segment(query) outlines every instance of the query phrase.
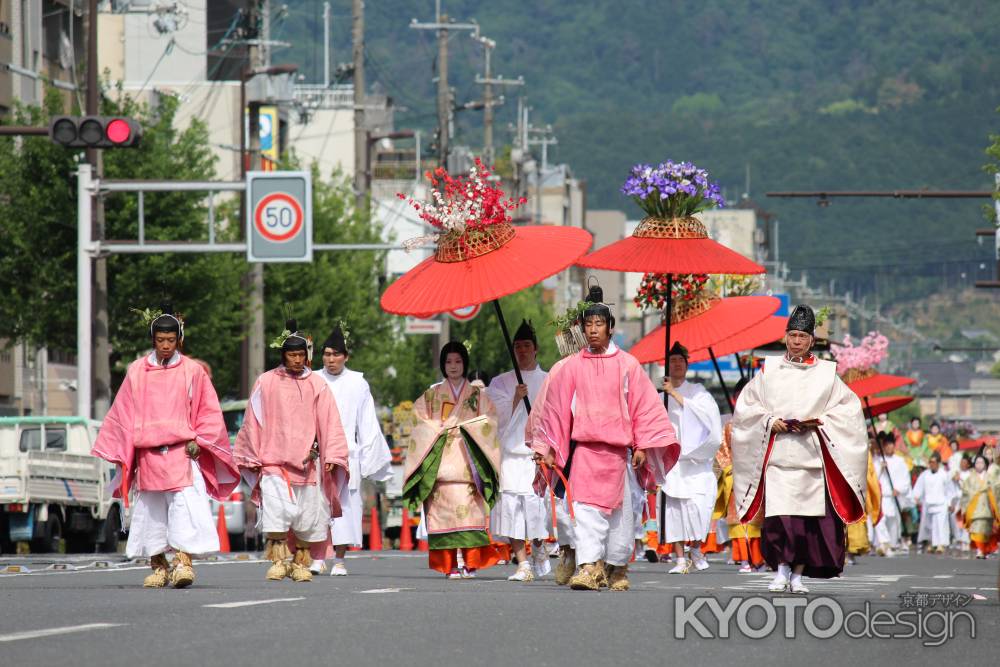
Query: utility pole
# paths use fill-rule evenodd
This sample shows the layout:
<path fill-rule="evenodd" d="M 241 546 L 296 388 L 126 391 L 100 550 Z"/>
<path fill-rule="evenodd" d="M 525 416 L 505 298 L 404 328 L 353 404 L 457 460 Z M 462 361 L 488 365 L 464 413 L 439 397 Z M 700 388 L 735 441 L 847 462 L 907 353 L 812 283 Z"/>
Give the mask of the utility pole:
<path fill-rule="evenodd" d="M 81 377 L 78 382 L 92 383 L 93 406 L 88 406 L 95 418 L 102 419 L 110 407 L 110 354 L 108 308 L 107 257 L 97 257 L 94 261 L 92 286 L 93 300 L 93 312 L 88 314 L 93 333 L 94 357 L 91 377 Z M 88 0 L 86 109 L 87 115 L 98 115 L 100 111 L 99 70 L 98 55 L 98 0 Z M 99 195 L 92 198 L 92 238 L 99 240 L 104 238 L 105 215 L 103 198 Z M 100 149 L 87 149 L 86 160 L 93 168 L 93 177 L 99 181 L 103 176 L 103 157 Z"/>
<path fill-rule="evenodd" d="M 324 35 L 324 80 L 324 88 L 329 88 L 331 83 L 330 70 L 330 43 L 331 13 L 330 4 L 327 0 L 323 5 Z"/>
<path fill-rule="evenodd" d="M 473 21 L 466 23 L 452 23 L 447 16 L 441 14 L 441 0 L 436 0 L 436 6 L 435 23 L 418 23 L 414 18 L 409 27 L 416 29 L 436 30 L 438 41 L 438 75 L 437 98 L 438 132 L 438 158 L 439 166 L 446 168 L 449 151 L 449 143 L 451 127 L 452 107 L 451 92 L 448 83 L 448 42 L 450 30 L 472 30 L 474 38 L 479 39 L 479 26 Z"/>
<path fill-rule="evenodd" d="M 478 41 L 484 46 L 484 76 L 476 76 L 476 83 L 484 86 L 483 102 L 484 108 L 484 143 L 483 156 L 487 165 L 493 165 L 495 161 L 495 155 L 493 135 L 494 117 L 494 107 L 503 104 L 503 96 L 497 103 L 493 99 L 493 86 L 524 86 L 523 76 L 515 80 L 506 80 L 501 76 L 493 79 L 492 68 L 492 52 L 496 47 L 496 41 L 483 37 L 478 37 Z"/>
<path fill-rule="evenodd" d="M 355 207 L 359 212 L 365 208 L 368 196 L 367 182 L 369 151 L 365 113 L 366 96 L 365 89 L 364 50 L 364 0 L 353 0 L 352 17 L 352 50 L 354 70 L 353 78 L 354 134 L 354 175 Z"/>
<path fill-rule="evenodd" d="M 536 170 L 536 209 L 535 224 L 542 224 L 542 182 L 548 169 L 548 163 L 547 154 L 549 145 L 558 145 L 558 140 L 552 135 L 553 131 L 551 125 L 548 125 L 544 128 L 535 128 L 527 125 L 527 132 L 529 135 L 526 141 L 528 146 L 535 145 L 540 145 L 542 148 L 542 161 L 540 166 Z M 530 138 L 531 133 L 539 135 L 539 138 Z"/>
<path fill-rule="evenodd" d="M 247 306 L 249 314 L 242 382 L 243 395 L 248 397 L 256 378 L 264 372 L 264 344 L 265 328 L 264 305 L 264 267 L 262 263 L 253 263 L 246 277 L 248 292 Z M 249 72 L 243 73 L 244 80 L 265 64 L 268 51 L 265 46 L 270 41 L 270 0 L 248 0 L 248 24 L 254 28 L 260 23 L 261 28 L 258 35 L 248 45 Z M 259 111 L 259 102 L 248 102 L 246 109 L 241 109 L 240 114 L 248 113 L 247 131 L 249 142 L 250 170 L 259 170 L 261 165 Z M 247 155 L 241 155 L 242 164 L 246 165 Z M 247 205 L 246 196 L 244 192 L 244 211 Z"/>

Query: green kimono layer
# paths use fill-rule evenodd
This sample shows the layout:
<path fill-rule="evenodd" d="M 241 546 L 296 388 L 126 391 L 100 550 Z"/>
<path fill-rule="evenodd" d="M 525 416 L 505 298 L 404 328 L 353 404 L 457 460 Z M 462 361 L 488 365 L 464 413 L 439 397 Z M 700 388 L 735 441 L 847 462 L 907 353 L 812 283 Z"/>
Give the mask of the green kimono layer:
<path fill-rule="evenodd" d="M 405 483 L 403 491 L 404 501 L 411 512 L 419 513 L 434 491 L 437 484 L 438 471 L 446 451 L 448 432 L 441 433 L 420 465 Z M 498 497 L 498 476 L 492 465 L 475 440 L 465 429 L 461 427 L 462 440 L 466 446 L 482 484 L 482 495 L 488 507 L 493 508 Z M 450 532 L 428 535 L 429 549 L 473 548 L 490 545 L 490 539 L 486 530 L 459 530 Z"/>

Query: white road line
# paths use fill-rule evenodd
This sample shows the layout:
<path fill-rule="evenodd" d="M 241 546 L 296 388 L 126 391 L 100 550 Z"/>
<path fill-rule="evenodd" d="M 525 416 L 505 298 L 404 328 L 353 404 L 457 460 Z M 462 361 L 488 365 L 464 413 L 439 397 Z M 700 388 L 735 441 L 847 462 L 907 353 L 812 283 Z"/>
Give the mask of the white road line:
<path fill-rule="evenodd" d="M 306 599 L 305 597 L 295 597 L 293 598 L 285 598 L 261 600 L 257 600 L 233 602 L 201 605 L 206 608 L 214 608 L 227 609 L 245 607 L 268 604 L 285 602 L 300 601 Z"/>
<path fill-rule="evenodd" d="M 934 575 L 933 578 L 936 579 L 950 579 L 954 577 L 954 575 Z"/>
<path fill-rule="evenodd" d="M 98 573 L 106 574 L 138 570 L 149 570 L 149 565 L 135 565 L 137 566 L 83 569 L 77 570 L 55 570 L 37 571 L 14 574 L 0 574 L 0 578 L 23 577 L 79 575 Z M 254 560 L 212 561 L 194 562 L 195 567 L 231 565 L 236 564 L 253 564 L 270 563 L 270 560 L 259 559 Z"/>
<path fill-rule="evenodd" d="M 368 590 L 356 591 L 360 594 L 375 594 L 394 593 L 398 593 L 405 590 L 416 590 L 412 588 L 382 588 L 380 589 L 370 589 Z"/>
<path fill-rule="evenodd" d="M 0 635 L 0 642 L 9 642 L 28 639 L 33 639 L 51 636 L 96 630 L 119 627 L 125 624 L 111 623 L 94 623 L 81 625 L 53 628 Z"/>

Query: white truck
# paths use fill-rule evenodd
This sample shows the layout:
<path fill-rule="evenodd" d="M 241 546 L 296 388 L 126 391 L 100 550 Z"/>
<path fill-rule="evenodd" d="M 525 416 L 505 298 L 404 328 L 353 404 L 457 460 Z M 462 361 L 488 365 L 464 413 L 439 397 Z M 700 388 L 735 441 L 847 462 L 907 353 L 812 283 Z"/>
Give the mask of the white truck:
<path fill-rule="evenodd" d="M 122 533 L 124 516 L 121 501 L 113 497 L 107 488 L 115 472 L 114 466 L 90 454 L 99 423 L 79 417 L 6 417 L 0 418 L 0 553 L 12 553 L 20 544 L 29 543 L 35 553 L 72 552 L 116 552 Z"/>

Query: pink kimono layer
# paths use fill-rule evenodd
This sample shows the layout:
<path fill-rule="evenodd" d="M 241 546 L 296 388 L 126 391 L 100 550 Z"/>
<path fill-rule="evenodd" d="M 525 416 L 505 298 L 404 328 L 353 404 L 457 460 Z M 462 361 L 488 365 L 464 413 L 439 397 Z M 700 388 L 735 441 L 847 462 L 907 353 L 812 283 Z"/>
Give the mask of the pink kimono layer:
<path fill-rule="evenodd" d="M 595 354 L 585 350 L 571 357 L 550 372 L 548 385 L 544 390 L 544 402 L 535 408 L 542 414 L 534 424 L 532 443 L 533 450 L 545 454 L 552 450 L 559 465 L 564 466 L 569 456 L 569 440 L 577 441 L 569 477 L 574 499 L 609 512 L 621 506 L 624 492 L 624 471 L 629 447 L 646 452 L 646 465 L 638 472 L 640 481 L 647 490 L 660 483 L 675 463 L 680 453 L 680 446 L 666 411 L 654 387 L 635 357 L 616 348 L 607 354 Z"/>
<path fill-rule="evenodd" d="M 195 441 L 200 447 L 199 465 L 209 494 L 218 500 L 226 500 L 239 483 L 239 476 L 231 456 L 228 435 L 215 390 L 201 365 L 177 353 L 167 366 L 157 365 L 152 355 L 136 360 L 129 366 L 126 377 L 102 425 L 91 454 L 120 465 L 122 480 L 116 494 L 126 498 L 132 485 L 139 491 L 175 491 L 193 484 L 192 471 L 185 448 L 186 442 Z"/>
<path fill-rule="evenodd" d="M 324 380 L 308 369 L 297 377 L 280 367 L 259 376 L 247 406 L 243 424 L 235 442 L 233 456 L 238 466 L 255 474 L 281 476 L 291 486 L 315 485 L 317 478 L 316 464 L 320 466 L 323 493 L 331 508 L 331 517 L 339 517 L 342 513 L 339 501 L 339 487 L 348 481 L 348 444 L 335 401 Z M 310 459 L 313 442 L 318 443 L 319 460 Z M 260 504 L 259 484 L 254 489 L 253 500 Z M 330 473 L 325 472 L 325 464 L 333 464 L 336 468 Z"/>

